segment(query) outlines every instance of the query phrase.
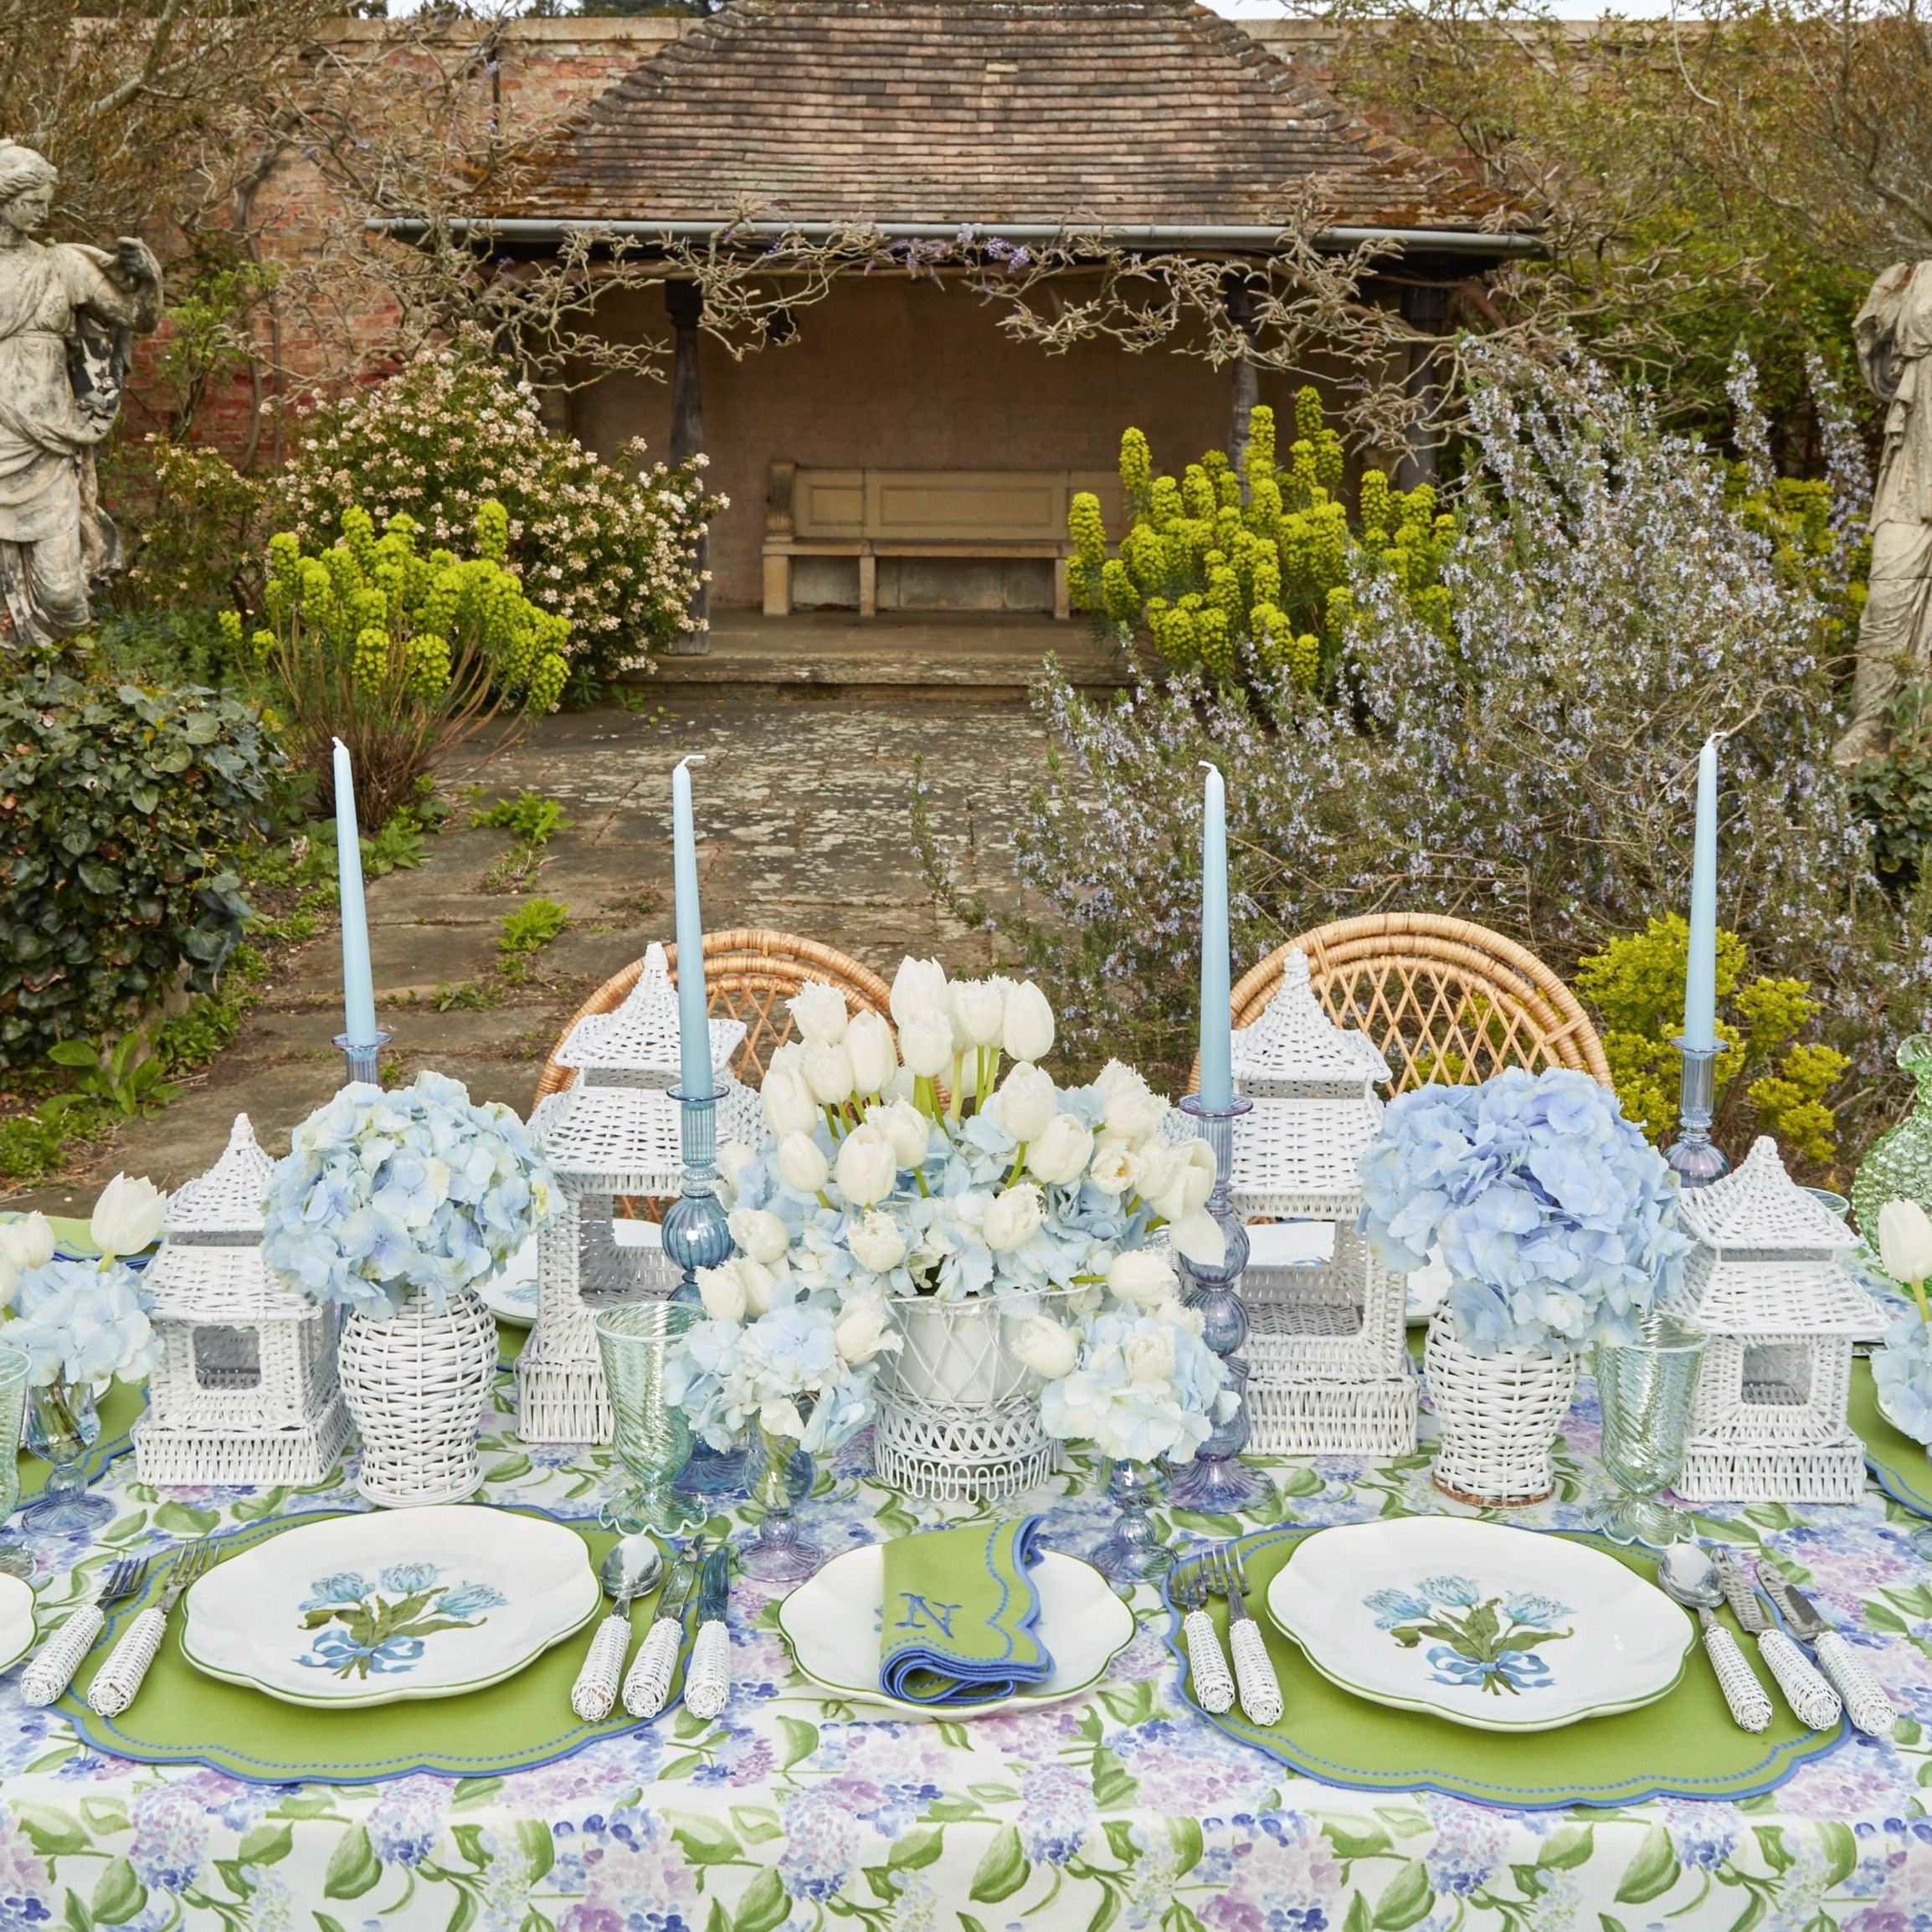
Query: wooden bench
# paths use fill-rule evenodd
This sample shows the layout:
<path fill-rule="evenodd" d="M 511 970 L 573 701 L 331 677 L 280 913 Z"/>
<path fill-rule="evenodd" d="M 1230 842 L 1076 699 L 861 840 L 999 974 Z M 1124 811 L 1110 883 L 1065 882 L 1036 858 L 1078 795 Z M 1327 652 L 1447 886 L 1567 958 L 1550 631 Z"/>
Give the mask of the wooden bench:
<path fill-rule="evenodd" d="M 1053 563 L 1053 609 L 1057 619 L 1070 616 L 1066 564 L 1073 547 L 1066 532 L 1072 496 L 1083 490 L 1097 494 L 1110 531 L 1122 527 L 1118 477 L 1108 472 L 821 469 L 774 461 L 771 465 L 763 554 L 763 609 L 768 616 L 791 614 L 793 562 L 800 558 L 852 558 L 857 560 L 859 614 L 876 615 L 878 558 L 1046 559 Z"/>

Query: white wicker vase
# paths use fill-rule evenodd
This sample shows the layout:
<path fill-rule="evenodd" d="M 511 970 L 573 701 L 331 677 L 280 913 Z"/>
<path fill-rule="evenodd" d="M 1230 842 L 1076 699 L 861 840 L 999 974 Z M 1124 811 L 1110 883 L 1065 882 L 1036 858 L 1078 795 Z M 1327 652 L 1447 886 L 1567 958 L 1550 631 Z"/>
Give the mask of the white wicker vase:
<path fill-rule="evenodd" d="M 373 1503 L 387 1507 L 420 1506 L 462 1501 L 480 1488 L 482 1478 L 476 1443 L 480 1413 L 493 1378 L 496 1356 L 496 1321 L 472 1287 L 451 1292 L 438 1313 L 420 1291 L 413 1291 L 398 1315 L 383 1319 L 353 1312 L 344 1321 L 339 1349 L 339 1371 L 343 1395 L 362 1438 L 357 1490 Z"/>
<path fill-rule="evenodd" d="M 1542 1500 L 1555 1488 L 1551 1454 L 1555 1437 L 1574 1397 L 1577 1369 L 1574 1356 L 1518 1351 L 1481 1356 L 1460 1343 L 1446 1307 L 1430 1318 L 1425 1351 L 1425 1373 L 1440 1436 L 1432 1473 L 1436 1488 L 1459 1501 L 1491 1506 L 1521 1505 Z"/>
<path fill-rule="evenodd" d="M 1041 1425 L 1038 1383 L 1014 1353 L 1013 1342 L 1025 1320 L 1053 1303 L 1054 1297 L 1028 1295 L 1015 1298 L 988 1296 L 948 1303 L 922 1296 L 891 1297 L 886 1305 L 900 1349 L 882 1354 L 877 1384 L 878 1406 L 873 1434 L 873 1468 L 884 1482 L 912 1495 L 944 1499 L 992 1500 L 1015 1494 L 1042 1481 L 1057 1467 L 1057 1446 Z"/>

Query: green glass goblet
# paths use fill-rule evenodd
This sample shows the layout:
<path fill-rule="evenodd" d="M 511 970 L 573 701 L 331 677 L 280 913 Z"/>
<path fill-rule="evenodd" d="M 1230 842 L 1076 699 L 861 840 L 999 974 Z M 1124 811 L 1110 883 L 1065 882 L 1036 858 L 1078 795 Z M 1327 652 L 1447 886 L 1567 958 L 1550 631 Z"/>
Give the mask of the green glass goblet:
<path fill-rule="evenodd" d="M 630 1480 L 628 1489 L 603 1503 L 599 1517 L 605 1527 L 624 1536 L 646 1531 L 665 1536 L 682 1532 L 706 1517 L 703 1502 L 674 1489 L 672 1484 L 691 1456 L 694 1437 L 685 1416 L 665 1399 L 665 1360 L 671 1345 L 701 1318 L 703 1311 L 661 1302 L 635 1302 L 603 1310 L 596 1318 L 595 1327 L 614 1420 L 614 1454 Z"/>
<path fill-rule="evenodd" d="M 1670 1318 L 1652 1318 L 1638 1344 L 1598 1346 L 1594 1355 L 1601 1421 L 1601 1460 L 1616 1488 L 1586 1512 L 1588 1525 L 1619 1543 L 1662 1548 L 1691 1533 L 1681 1516 L 1657 1499 L 1683 1472 L 1696 1385 L 1707 1339 L 1703 1332 Z"/>
<path fill-rule="evenodd" d="M 92 1385 L 59 1380 L 33 1388 L 28 1395 L 26 1445 L 48 1462 L 49 1469 L 42 1494 L 22 1513 L 23 1525 L 34 1533 L 71 1534 L 97 1529 L 112 1518 L 113 1506 L 106 1498 L 86 1492 L 85 1455 L 100 1436 L 100 1426 Z"/>

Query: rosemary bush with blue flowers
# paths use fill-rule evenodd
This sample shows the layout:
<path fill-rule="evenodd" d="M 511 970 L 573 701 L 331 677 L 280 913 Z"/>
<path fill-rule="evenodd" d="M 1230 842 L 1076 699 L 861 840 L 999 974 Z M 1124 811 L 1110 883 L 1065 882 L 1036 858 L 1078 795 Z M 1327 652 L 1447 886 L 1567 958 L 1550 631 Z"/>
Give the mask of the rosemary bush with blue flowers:
<path fill-rule="evenodd" d="M 1642 1318 L 1678 1285 L 1689 1241 L 1677 1229 L 1677 1184 L 1663 1159 L 1621 1112 L 1614 1095 L 1584 1074 L 1559 1069 L 1537 1075 L 1514 1067 L 1477 1087 L 1425 1087 L 1400 1096 L 1388 1106 L 1378 1138 L 1362 1155 L 1363 1227 L 1378 1258 L 1392 1269 L 1415 1272 L 1438 1250 L 1452 1277 L 1447 1303 L 1459 1339 L 1477 1354 L 1541 1350 L 1560 1355 L 1594 1344 L 1636 1342 Z"/>
<path fill-rule="evenodd" d="M 496 1272 L 551 1213 L 554 1184 L 524 1123 L 502 1103 L 473 1103 L 461 1082 L 425 1071 L 410 1087 L 388 1093 L 365 1084 L 347 1086 L 295 1130 L 291 1153 L 276 1165 L 265 1200 L 262 1252 L 267 1267 L 307 1296 L 380 1318 L 399 1314 L 412 1290 L 422 1290 L 439 1311 L 448 1293 L 475 1284 Z"/>

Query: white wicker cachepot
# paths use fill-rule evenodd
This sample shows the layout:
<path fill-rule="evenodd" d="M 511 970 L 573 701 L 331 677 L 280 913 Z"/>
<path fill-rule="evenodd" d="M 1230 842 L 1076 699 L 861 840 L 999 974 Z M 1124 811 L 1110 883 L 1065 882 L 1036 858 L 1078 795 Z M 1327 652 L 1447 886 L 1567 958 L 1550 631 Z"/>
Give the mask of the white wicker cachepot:
<path fill-rule="evenodd" d="M 352 1311 L 343 1323 L 339 1350 L 341 1385 L 362 1441 L 357 1488 L 372 1503 L 392 1508 L 455 1503 L 474 1494 L 483 1481 L 476 1442 L 480 1416 L 495 1372 L 497 1344 L 495 1320 L 472 1287 L 450 1292 L 439 1312 L 420 1290 L 413 1290 L 398 1313 L 384 1318 Z"/>
<path fill-rule="evenodd" d="M 1015 1354 L 1014 1341 L 1027 1318 L 1055 1310 L 1067 1297 L 1030 1294 L 975 1297 L 948 1303 L 922 1296 L 893 1297 L 886 1302 L 889 1321 L 902 1346 L 881 1354 L 872 1463 L 880 1479 L 906 1493 L 933 1499 L 989 1501 L 1011 1496 L 1041 1482 L 1058 1468 L 1058 1444 L 1041 1426 L 1038 1380 Z"/>
<path fill-rule="evenodd" d="M 273 1166 L 241 1113 L 217 1163 L 172 1196 L 162 1246 L 142 1278 L 157 1344 L 146 1409 L 131 1431 L 140 1481 L 159 1487 L 241 1483 L 311 1485 L 326 1482 L 348 1443 L 352 1426 L 338 1387 L 337 1354 L 340 1310 L 312 1303 L 275 1278 L 262 1261 L 263 1198 Z"/>
<path fill-rule="evenodd" d="M 1575 1394 L 1578 1367 L 1574 1356 L 1539 1351 L 1507 1351 L 1484 1357 L 1459 1341 L 1446 1308 L 1431 1318 L 1425 1349 L 1425 1374 L 1440 1436 L 1431 1474 L 1437 1488 L 1457 1501 L 1488 1506 L 1513 1506 L 1542 1501 L 1554 1490 L 1552 1447 Z"/>

